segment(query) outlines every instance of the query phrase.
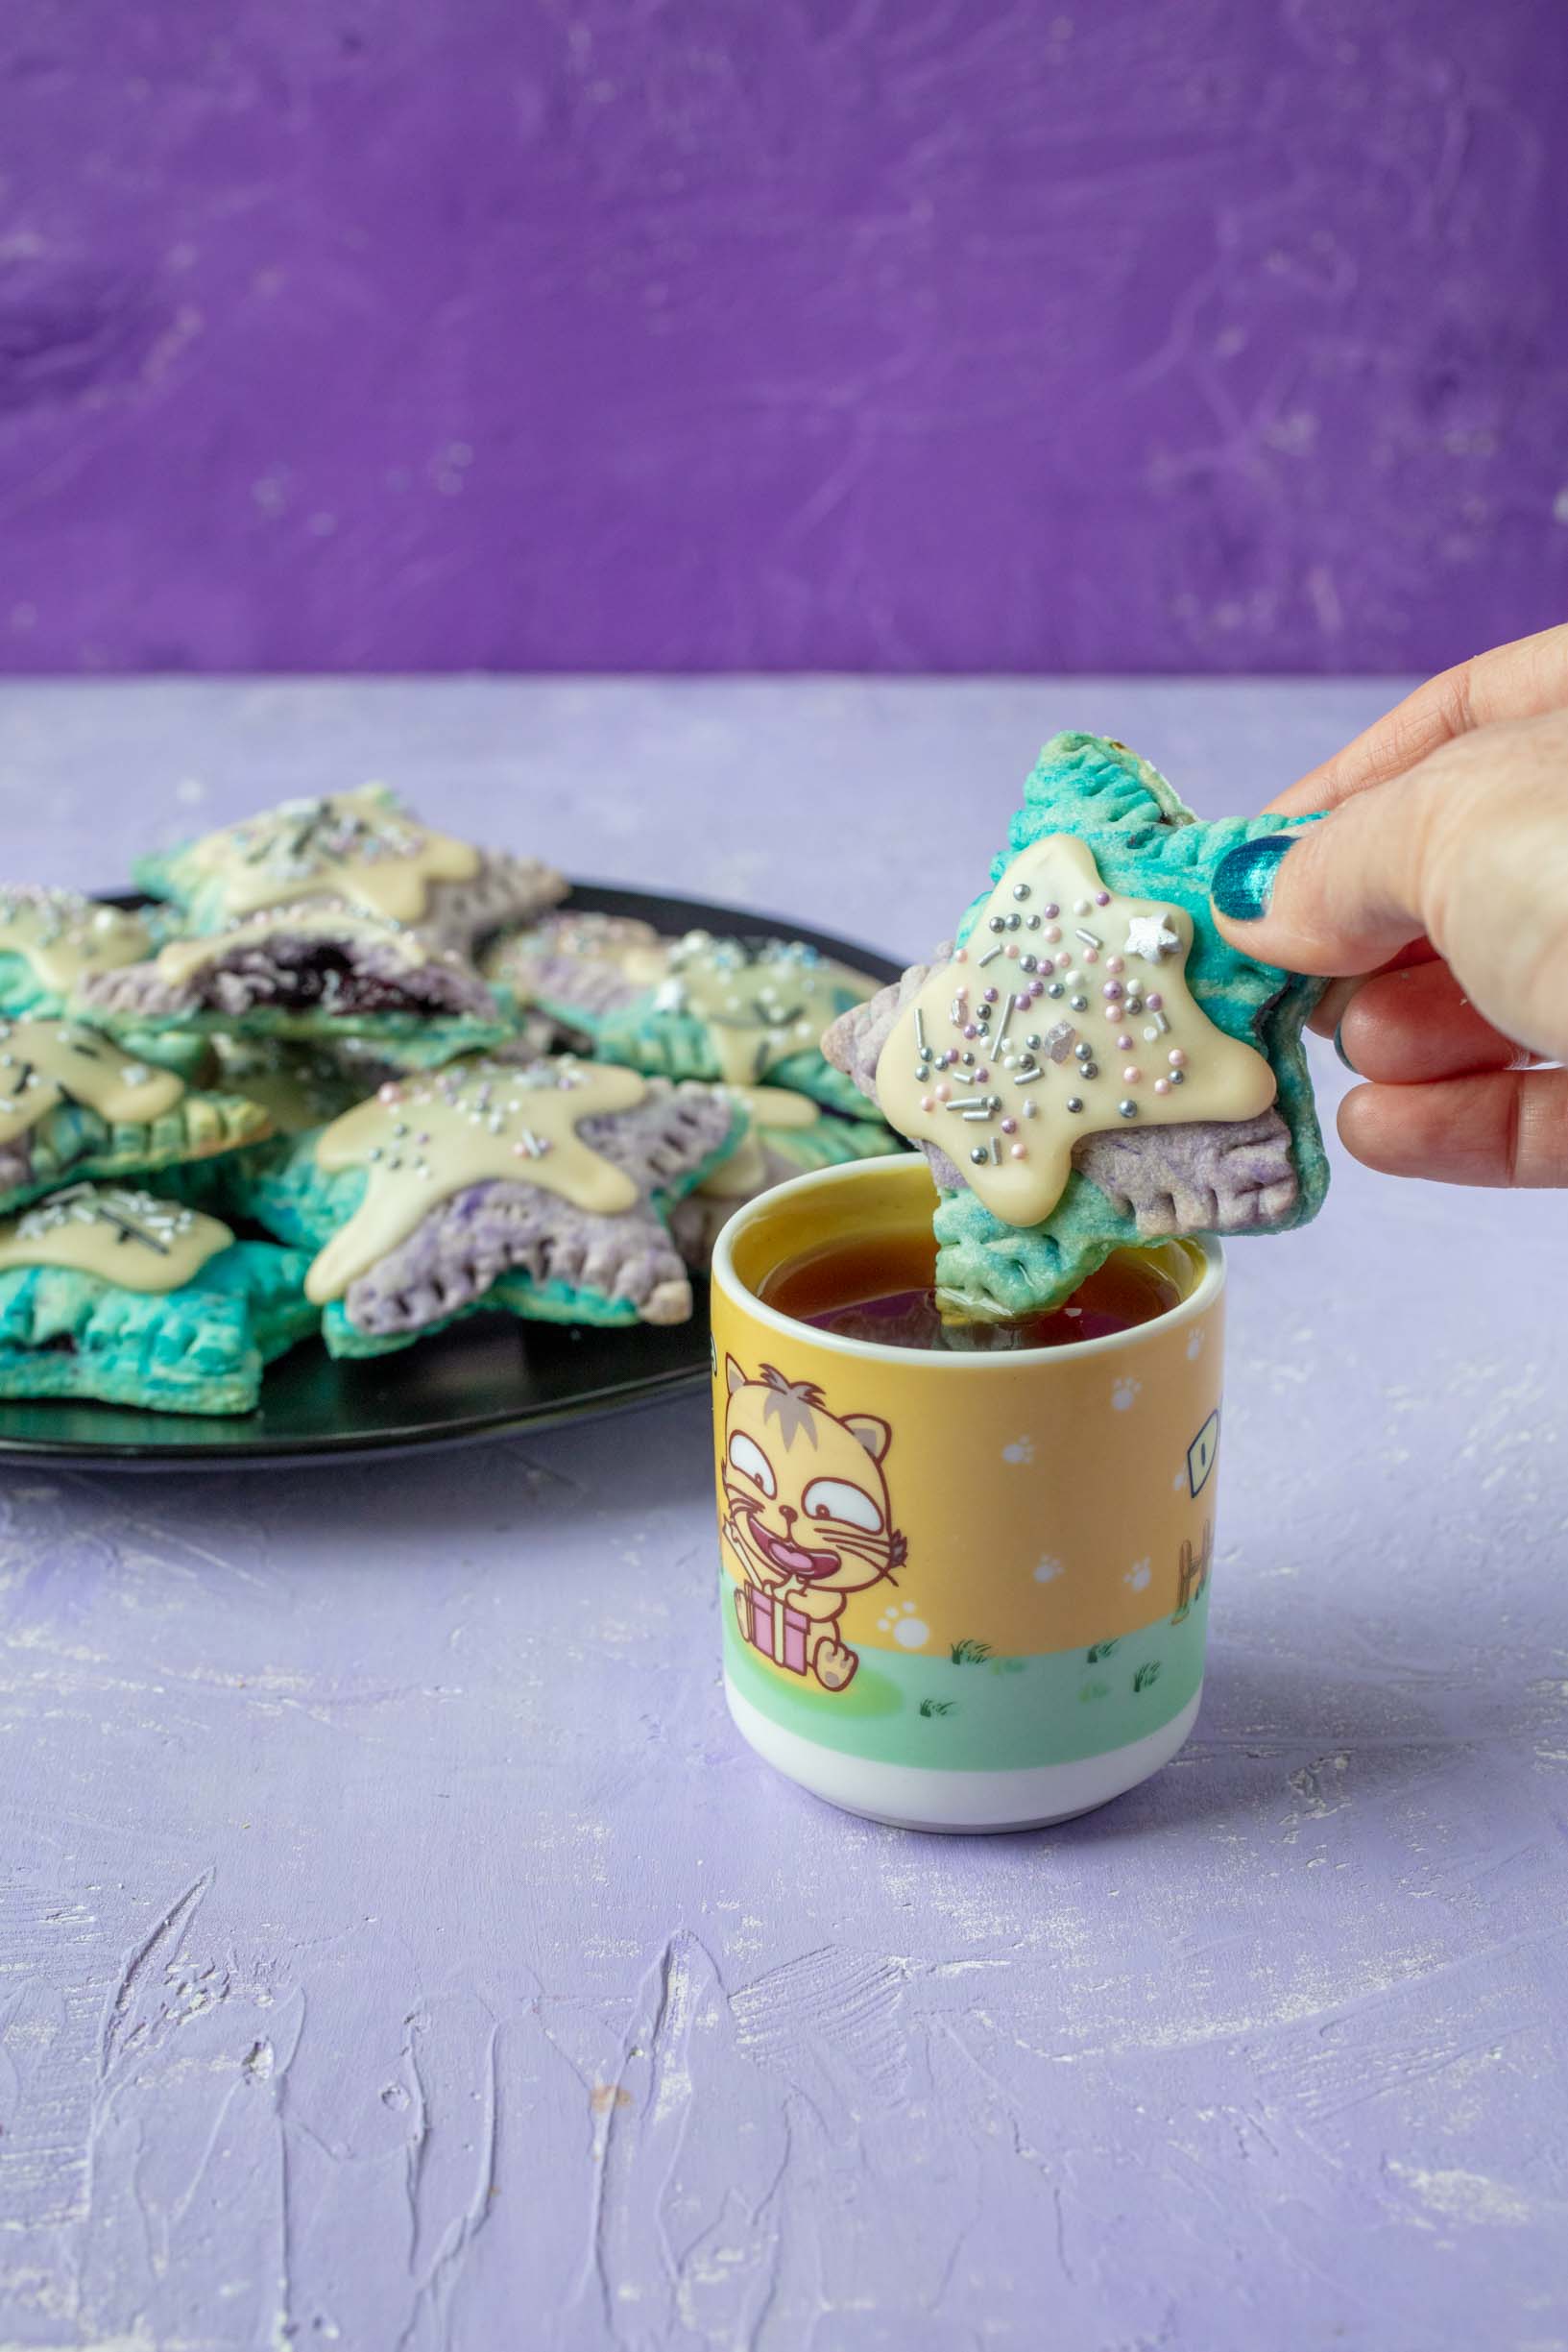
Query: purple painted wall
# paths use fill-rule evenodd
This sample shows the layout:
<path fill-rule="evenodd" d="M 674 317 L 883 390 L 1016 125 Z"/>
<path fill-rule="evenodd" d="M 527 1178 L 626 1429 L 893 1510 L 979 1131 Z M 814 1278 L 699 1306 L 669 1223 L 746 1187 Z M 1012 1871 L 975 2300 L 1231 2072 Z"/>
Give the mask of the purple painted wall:
<path fill-rule="evenodd" d="M 1568 604 L 1567 34 L 1559 0 L 12 0 L 0 15 L 0 665 L 20 669 L 328 667 L 1422 668 L 1558 617 Z"/>

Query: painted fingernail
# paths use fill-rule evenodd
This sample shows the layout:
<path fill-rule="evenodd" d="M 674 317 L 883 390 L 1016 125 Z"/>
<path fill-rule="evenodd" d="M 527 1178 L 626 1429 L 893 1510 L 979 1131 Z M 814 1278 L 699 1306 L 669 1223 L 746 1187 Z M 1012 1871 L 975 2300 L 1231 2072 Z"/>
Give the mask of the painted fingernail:
<path fill-rule="evenodd" d="M 1256 920 L 1267 912 L 1280 864 L 1296 837 L 1289 835 L 1271 835 L 1245 841 L 1227 853 L 1216 870 L 1212 892 L 1214 906 L 1227 918 L 1245 921 Z"/>
<path fill-rule="evenodd" d="M 1334 1051 L 1345 1069 L 1356 1077 L 1361 1075 L 1344 1047 L 1342 1032 L 1343 1026 L 1342 1021 L 1337 1026 L 1333 1039 Z"/>

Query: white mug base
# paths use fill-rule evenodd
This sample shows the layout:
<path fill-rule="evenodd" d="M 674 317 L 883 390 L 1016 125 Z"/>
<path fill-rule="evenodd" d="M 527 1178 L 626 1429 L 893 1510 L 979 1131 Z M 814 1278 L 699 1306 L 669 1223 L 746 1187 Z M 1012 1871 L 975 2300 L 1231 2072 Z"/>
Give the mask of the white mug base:
<path fill-rule="evenodd" d="M 1190 1734 L 1200 1705 L 1202 1686 L 1173 1719 L 1143 1738 L 1100 1755 L 1063 1763 L 1010 1770 L 942 1770 L 872 1761 L 832 1750 L 777 1724 L 752 1705 L 726 1675 L 726 1694 L 731 1715 L 742 1736 L 773 1767 L 813 1794 L 839 1808 L 893 1827 L 937 1832 L 998 1832 L 1048 1827 L 1098 1807 L 1150 1777 L 1175 1756 Z"/>

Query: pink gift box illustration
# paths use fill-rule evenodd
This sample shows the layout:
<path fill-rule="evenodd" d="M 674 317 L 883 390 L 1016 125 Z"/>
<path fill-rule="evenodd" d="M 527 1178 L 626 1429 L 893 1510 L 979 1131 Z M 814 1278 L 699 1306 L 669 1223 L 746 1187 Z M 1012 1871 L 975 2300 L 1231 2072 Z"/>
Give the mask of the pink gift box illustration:
<path fill-rule="evenodd" d="M 800 1611 L 749 1585 L 736 1588 L 736 1596 L 737 1615 L 742 1637 L 777 1664 L 803 1676 L 807 1670 L 807 1639 L 809 1621 Z"/>

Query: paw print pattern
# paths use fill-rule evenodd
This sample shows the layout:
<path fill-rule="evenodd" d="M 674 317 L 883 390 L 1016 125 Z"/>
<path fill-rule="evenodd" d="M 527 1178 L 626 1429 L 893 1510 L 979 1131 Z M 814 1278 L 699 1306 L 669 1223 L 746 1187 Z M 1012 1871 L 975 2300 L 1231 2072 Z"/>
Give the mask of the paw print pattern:
<path fill-rule="evenodd" d="M 1135 1563 L 1124 1574 L 1122 1581 L 1133 1591 L 1142 1591 L 1147 1588 L 1151 1580 L 1151 1560 L 1146 1557 Z"/>
<path fill-rule="evenodd" d="M 1047 1554 L 1040 1559 L 1033 1571 L 1034 1581 L 1048 1585 L 1059 1578 L 1064 1572 L 1063 1564 L 1053 1556 Z"/>
<path fill-rule="evenodd" d="M 1128 1411 L 1141 1392 L 1141 1383 L 1129 1377 L 1118 1379 L 1113 1388 L 1111 1400 L 1114 1410 Z"/>
<path fill-rule="evenodd" d="M 1003 1446 L 1001 1459 L 1006 1463 L 1014 1465 L 1027 1464 L 1032 1461 L 1034 1454 L 1034 1445 L 1031 1438 L 1025 1434 Z"/>
<path fill-rule="evenodd" d="M 891 1606 L 879 1620 L 879 1630 L 891 1636 L 897 1645 L 909 1649 L 919 1649 L 929 1640 L 930 1628 L 919 1616 L 914 1602 L 906 1601 Z"/>

